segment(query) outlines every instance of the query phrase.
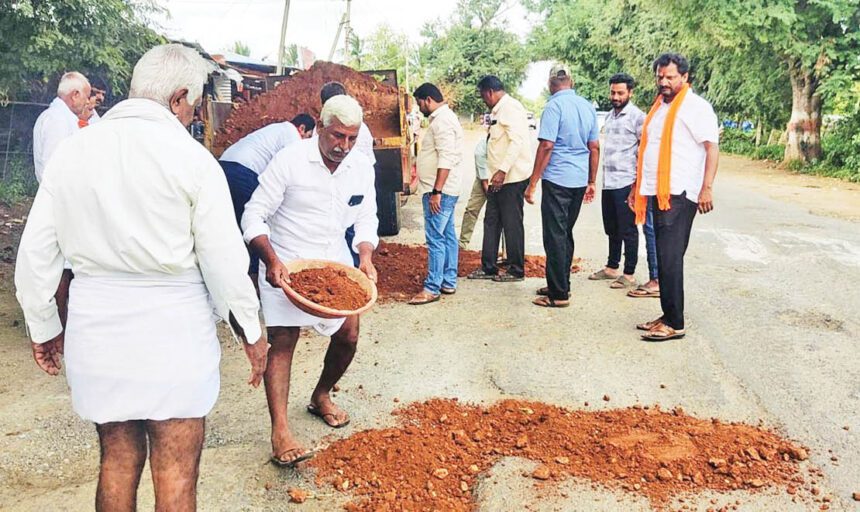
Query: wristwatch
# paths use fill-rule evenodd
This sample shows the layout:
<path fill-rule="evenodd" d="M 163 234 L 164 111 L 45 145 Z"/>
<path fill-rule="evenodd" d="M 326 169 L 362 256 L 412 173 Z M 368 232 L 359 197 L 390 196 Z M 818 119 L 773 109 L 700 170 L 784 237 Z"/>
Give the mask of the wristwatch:
<path fill-rule="evenodd" d="M 433 188 L 430 194 L 433 195 L 441 195 L 443 191 Z"/>

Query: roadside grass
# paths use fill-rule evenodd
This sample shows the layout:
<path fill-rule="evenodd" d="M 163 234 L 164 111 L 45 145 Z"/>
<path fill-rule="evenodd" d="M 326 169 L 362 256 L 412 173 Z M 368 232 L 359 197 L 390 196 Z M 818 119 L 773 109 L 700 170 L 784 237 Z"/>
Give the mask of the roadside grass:
<path fill-rule="evenodd" d="M 848 134 L 844 128 L 840 127 L 822 136 L 822 148 L 823 158 L 809 163 L 794 161 L 782 164 L 785 148 L 783 144 L 776 144 L 755 146 L 753 134 L 734 129 L 725 129 L 720 142 L 720 149 L 727 153 L 744 156 L 756 160 L 763 160 L 775 163 L 793 172 L 835 178 L 860 184 L 860 134 Z"/>
<path fill-rule="evenodd" d="M 2 174 L 0 177 L 0 203 L 10 206 L 20 201 L 25 198 L 35 196 L 38 187 L 30 155 L 10 154 L 7 161 L 0 165 L 0 171 Z"/>

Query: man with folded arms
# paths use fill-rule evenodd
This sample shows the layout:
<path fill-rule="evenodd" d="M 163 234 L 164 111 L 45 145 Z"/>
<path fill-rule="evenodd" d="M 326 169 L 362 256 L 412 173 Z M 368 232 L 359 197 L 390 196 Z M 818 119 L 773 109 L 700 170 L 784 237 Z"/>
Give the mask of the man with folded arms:
<path fill-rule="evenodd" d="M 134 67 L 128 99 L 116 105 L 100 121 L 61 142 L 47 166 L 20 243 L 15 276 L 17 295 L 25 316 L 37 365 L 51 375 L 58 375 L 63 353 L 74 410 L 84 419 L 95 422 L 102 456 L 94 509 L 98 511 L 135 511 L 137 488 L 148 455 L 155 492 L 155 511 L 190 511 L 196 509 L 196 487 L 204 433 L 204 419 L 216 401 L 219 390 L 220 345 L 216 335 L 215 314 L 228 321 L 242 340 L 253 370 L 249 383 L 257 387 L 265 370 L 267 343 L 261 336 L 256 294 L 247 276 L 248 256 L 233 217 L 227 185 L 217 162 L 186 130 L 199 103 L 210 68 L 195 50 L 179 45 L 162 45 L 149 50 Z M 66 259 L 76 276 L 71 285 L 68 321 L 63 330 L 53 296 Z"/>
<path fill-rule="evenodd" d="M 712 188 L 717 170 L 719 154 L 719 133 L 718 120 L 711 105 L 691 90 L 689 83 L 689 62 L 680 54 L 666 53 L 656 59 L 653 66 L 659 93 L 644 122 L 638 160 L 637 180 L 627 202 L 635 211 L 637 225 L 645 222 L 649 198 L 654 201 L 654 218 L 662 314 L 659 318 L 636 326 L 645 332 L 641 337 L 648 341 L 663 341 L 681 338 L 685 336 L 684 299 L 684 258 L 696 213 L 706 214 L 714 209 Z"/>
<path fill-rule="evenodd" d="M 378 243 L 375 189 L 375 176 L 370 161 L 355 147 L 363 116 L 362 109 L 355 99 L 346 95 L 337 95 L 325 101 L 318 130 L 319 136 L 295 143 L 277 154 L 260 177 L 260 184 L 247 204 L 242 219 L 245 240 L 261 259 L 259 287 L 263 313 L 271 346 L 264 380 L 272 428 L 272 463 L 290 467 L 312 456 L 312 452 L 304 448 L 290 431 L 287 413 L 292 358 L 302 327 L 313 327 L 319 334 L 331 337 L 321 375 L 307 407 L 308 412 L 320 418 L 330 427 L 339 428 L 349 424 L 349 415 L 332 402 L 330 392 L 349 366 L 355 354 L 359 333 L 359 316 L 342 319 L 323 319 L 303 312 L 290 302 L 283 291 L 289 283 L 289 275 L 283 262 L 299 259 L 325 259 L 352 266 L 352 250 L 359 254 L 359 268 L 371 279 L 376 281 L 376 271 L 372 262 L 372 254 Z M 344 240 L 346 228 L 355 225 L 355 235 L 349 248 Z"/>

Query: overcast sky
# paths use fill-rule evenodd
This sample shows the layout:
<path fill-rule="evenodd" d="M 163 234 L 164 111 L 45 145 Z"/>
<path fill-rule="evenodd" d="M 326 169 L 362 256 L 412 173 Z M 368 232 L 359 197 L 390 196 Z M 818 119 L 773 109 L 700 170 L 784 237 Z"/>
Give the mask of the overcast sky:
<path fill-rule="evenodd" d="M 285 0 L 156 0 L 171 13 L 169 18 L 157 18 L 160 29 L 172 38 L 199 42 L 210 54 L 226 50 L 237 40 L 249 45 L 252 57 L 273 61 L 276 57 Z M 415 44 L 421 44 L 420 30 L 425 23 L 439 18 L 448 19 L 455 9 L 457 0 L 434 0 L 430 2 L 413 0 L 352 0 L 351 27 L 361 37 L 369 35 L 379 25 L 385 23 L 408 34 Z M 327 59 L 340 19 L 346 9 L 346 0 L 291 0 L 286 40 L 288 44 L 293 43 L 310 48 L 319 59 Z M 530 98 L 538 96 L 545 86 L 549 65 L 539 64 L 530 68 L 529 76 L 521 89 L 523 95 Z M 524 38 L 530 28 L 526 13 L 518 2 L 512 2 L 513 6 L 505 13 L 506 27 Z"/>

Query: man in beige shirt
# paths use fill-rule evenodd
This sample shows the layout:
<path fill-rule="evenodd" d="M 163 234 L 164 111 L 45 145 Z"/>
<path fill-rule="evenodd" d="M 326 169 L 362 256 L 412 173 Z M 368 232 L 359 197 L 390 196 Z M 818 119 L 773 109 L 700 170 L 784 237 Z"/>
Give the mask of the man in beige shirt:
<path fill-rule="evenodd" d="M 484 234 L 482 250 L 482 268 L 468 275 L 469 279 L 491 279 L 497 282 L 523 281 L 524 275 L 524 237 L 523 214 L 524 194 L 529 181 L 532 157 L 528 141 L 529 135 L 527 112 L 519 101 L 506 94 L 503 84 L 497 76 L 487 75 L 479 81 L 478 88 L 484 103 L 492 109 L 488 145 L 488 170 L 490 179 L 484 223 Z M 497 263 L 497 257 L 502 231 L 505 238 L 509 266 L 506 274 L 500 274 Z"/>
<path fill-rule="evenodd" d="M 409 304 L 420 305 L 438 301 L 442 294 L 452 294 L 456 292 L 459 247 L 454 222 L 454 212 L 461 186 L 461 176 L 458 167 L 462 159 L 462 149 L 464 142 L 463 130 L 455 113 L 449 108 L 438 88 L 430 83 L 423 83 L 413 94 L 420 110 L 429 120 L 429 125 L 421 141 L 417 162 L 419 189 L 423 201 L 425 224 L 425 236 L 428 249 L 428 271 L 423 290 L 413 297 Z"/>

